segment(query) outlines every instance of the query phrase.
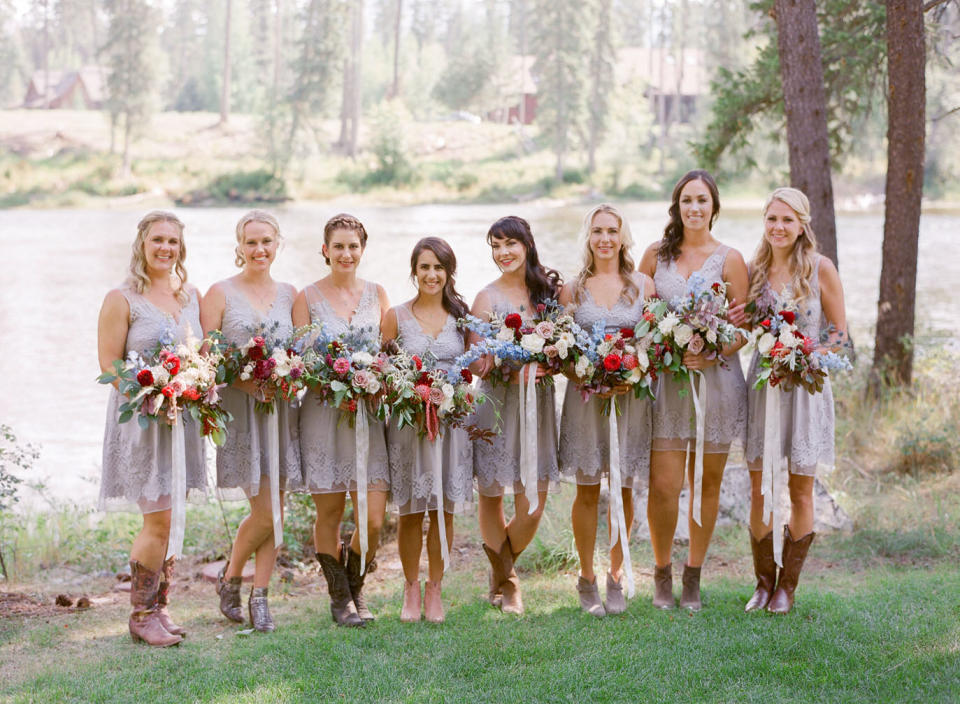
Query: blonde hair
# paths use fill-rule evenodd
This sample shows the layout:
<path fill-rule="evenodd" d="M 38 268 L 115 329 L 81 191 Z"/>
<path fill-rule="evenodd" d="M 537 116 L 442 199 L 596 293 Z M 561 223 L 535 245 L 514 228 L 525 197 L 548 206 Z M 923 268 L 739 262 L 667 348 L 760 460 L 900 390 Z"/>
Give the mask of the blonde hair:
<path fill-rule="evenodd" d="M 582 267 L 574 282 L 573 293 L 573 300 L 578 306 L 581 302 L 587 279 L 595 274 L 595 265 L 594 256 L 590 246 L 590 234 L 594 218 L 601 213 L 611 214 L 617 221 L 620 232 L 621 246 L 619 253 L 618 271 L 624 284 L 623 296 L 631 305 L 639 294 L 639 290 L 632 276 L 635 269 L 635 264 L 630 254 L 630 250 L 634 243 L 629 225 L 617 208 L 612 205 L 604 203 L 596 206 L 589 211 L 584 219 L 581 231 L 581 239 L 583 244 Z"/>
<path fill-rule="evenodd" d="M 147 213 L 138 224 L 136 237 L 132 247 L 132 254 L 129 268 L 128 283 L 137 293 L 143 294 L 150 289 L 151 281 L 147 273 L 144 245 L 147 237 L 153 225 L 160 222 L 169 222 L 177 228 L 180 236 L 180 246 L 178 256 L 174 266 L 174 273 L 170 276 L 177 280 L 174 295 L 182 305 L 188 302 L 189 296 L 185 288 L 187 280 L 187 273 L 183 263 L 186 256 L 186 248 L 183 235 L 184 229 L 184 224 L 176 215 L 168 211 L 156 210 Z"/>
<path fill-rule="evenodd" d="M 271 227 L 274 231 L 275 235 L 279 241 L 283 240 L 278 221 L 275 216 L 267 211 L 260 209 L 253 209 L 242 216 L 236 226 L 236 235 L 237 245 L 235 248 L 235 264 L 239 269 L 245 265 L 246 261 L 242 254 L 241 247 L 243 243 L 244 229 L 248 224 L 255 222 L 263 223 Z"/>
<path fill-rule="evenodd" d="M 788 187 L 783 187 L 775 190 L 768 198 L 763 209 L 764 218 L 773 201 L 780 201 L 792 209 L 801 225 L 801 232 L 793 247 L 789 260 L 790 282 L 794 303 L 802 303 L 812 292 L 810 282 L 813 275 L 816 258 L 817 244 L 815 235 L 810 224 L 810 208 L 807 196 L 800 190 Z M 772 248 L 764 235 L 750 265 L 750 284 L 747 299 L 751 301 L 757 300 L 767 282 L 767 278 L 772 259 Z"/>

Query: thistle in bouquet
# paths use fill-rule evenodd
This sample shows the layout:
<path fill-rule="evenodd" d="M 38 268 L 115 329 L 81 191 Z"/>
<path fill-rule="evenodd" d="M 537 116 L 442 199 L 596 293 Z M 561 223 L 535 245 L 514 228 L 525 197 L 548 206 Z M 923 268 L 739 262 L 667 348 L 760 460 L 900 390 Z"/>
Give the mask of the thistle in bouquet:
<path fill-rule="evenodd" d="M 301 341 L 312 328 L 308 326 L 297 331 L 289 338 L 278 338 L 273 331 L 263 331 L 259 334 L 255 334 L 242 345 L 228 350 L 226 355 L 228 376 L 232 380 L 251 382 L 255 385 L 256 410 L 263 413 L 274 413 L 278 399 L 288 403 L 293 401 L 306 386 L 307 365 L 303 355 L 299 351 Z"/>
<path fill-rule="evenodd" d="M 683 363 L 683 357 L 688 352 L 695 355 L 703 353 L 708 360 L 716 360 L 722 367 L 727 365 L 722 353 L 724 346 L 734 342 L 738 333 L 744 332 L 728 321 L 727 282 L 715 282 L 708 285 L 699 273 L 694 273 L 688 281 L 686 294 L 675 299 L 667 306 L 659 299 L 650 302 L 646 308 L 657 320 L 653 338 L 655 358 L 660 371 L 671 373 L 676 380 L 689 383 L 689 370 Z"/>
<path fill-rule="evenodd" d="M 554 299 L 535 305 L 535 313 L 529 324 L 525 324 L 520 312 L 513 312 L 502 316 L 494 314 L 489 322 L 484 322 L 472 316 L 459 320 L 460 326 L 479 335 L 483 339 L 457 360 L 459 366 L 464 367 L 488 353 L 494 357 L 494 368 L 491 374 L 491 383 L 508 383 L 512 375 L 526 364 L 536 363 L 541 365 L 548 371 L 539 382 L 553 384 L 552 374 L 561 372 L 568 363 L 574 350 L 589 347 L 589 336 Z"/>
<path fill-rule="evenodd" d="M 369 336 L 358 330 L 352 330 L 332 339 L 321 334 L 313 343 L 312 365 L 308 369 L 307 383 L 323 401 L 347 413 L 352 426 L 360 404 L 365 403 L 377 415 L 382 417 L 383 381 L 384 369 L 389 360 L 388 356 L 377 351 Z"/>
<path fill-rule="evenodd" d="M 846 358 L 832 350 L 818 349 L 817 341 L 803 334 L 796 325 L 796 314 L 793 310 L 784 309 L 771 314 L 759 321 L 753 331 L 752 340 L 758 351 L 758 375 L 753 388 L 761 389 L 768 384 L 786 391 L 801 387 L 811 394 L 821 392 L 830 371 L 850 370 L 852 366 Z"/>
<path fill-rule="evenodd" d="M 226 425 L 233 417 L 220 406 L 219 390 L 225 386 L 223 358 L 212 341 L 191 338 L 181 344 L 162 339 L 155 348 L 145 354 L 131 352 L 126 359 L 113 361 L 113 372 L 105 372 L 98 377 L 99 383 L 108 384 L 116 382 L 118 390 L 129 399 L 119 406 L 119 423 L 126 423 L 136 416 L 139 426 L 146 429 L 152 421 L 174 426 L 182 414 L 187 411 L 200 425 L 202 434 L 210 437 L 215 444 L 220 445 L 225 441 Z"/>
<path fill-rule="evenodd" d="M 654 398 L 653 385 L 656 378 L 656 369 L 650 358 L 654 352 L 653 332 L 654 324 L 651 316 L 644 316 L 635 327 L 626 327 L 608 333 L 604 321 L 597 321 L 592 331 L 590 348 L 582 353 L 573 370 L 573 376 L 577 381 L 581 395 L 585 402 L 592 394 L 603 397 L 602 412 L 607 416 L 614 410 L 619 416 L 620 410 L 616 397 L 622 388 L 632 392 L 635 398 Z"/>
<path fill-rule="evenodd" d="M 384 373 L 385 404 L 389 409 L 389 415 L 397 420 L 398 427 L 412 426 L 421 437 L 425 436 L 434 442 L 445 428 L 467 427 L 466 421 L 476 410 L 477 406 L 486 399 L 472 387 L 473 375 L 468 368 L 460 368 L 454 372 L 449 372 L 434 360 L 401 352 L 391 356 Z"/>

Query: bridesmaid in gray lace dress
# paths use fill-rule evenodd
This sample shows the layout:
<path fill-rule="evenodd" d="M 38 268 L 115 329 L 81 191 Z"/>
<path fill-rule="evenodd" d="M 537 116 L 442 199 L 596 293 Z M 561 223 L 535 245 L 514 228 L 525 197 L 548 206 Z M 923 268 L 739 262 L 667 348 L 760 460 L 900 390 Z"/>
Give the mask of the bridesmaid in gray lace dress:
<path fill-rule="evenodd" d="M 383 424 L 370 417 L 366 487 L 358 487 L 356 432 L 346 412 L 323 403 L 309 390 L 302 400 L 300 411 L 300 441 L 305 490 L 311 493 L 317 512 L 314 534 L 316 554 L 328 584 L 333 619 L 340 625 L 358 626 L 373 619 L 362 593 L 364 579 L 373 562 L 384 517 L 389 487 L 389 473 Z M 357 269 L 367 241 L 367 233 L 360 221 L 351 215 L 339 214 L 325 224 L 322 253 L 331 270 L 330 274 L 308 286 L 298 295 L 293 308 L 293 323 L 298 328 L 311 323 L 322 324 L 327 334 L 336 335 L 350 333 L 355 342 L 374 352 L 378 350 L 382 313 L 389 308 L 388 296 L 380 285 L 358 278 Z M 356 516 L 358 521 L 366 520 L 368 543 L 365 567 L 361 569 L 361 544 L 359 531 L 355 531 L 348 546 L 340 544 L 340 524 L 349 491 L 357 514 L 358 489 L 366 494 L 368 514 Z"/>
<path fill-rule="evenodd" d="M 421 618 L 421 598 L 419 570 L 423 538 L 423 520 L 426 512 L 431 516 L 427 539 L 428 575 L 423 597 L 423 612 L 428 621 L 438 623 L 445 619 L 441 596 L 441 582 L 445 568 L 440 541 L 438 510 L 442 512 L 447 547 L 453 544 L 453 514 L 462 511 L 473 501 L 473 444 L 463 428 L 450 428 L 432 442 L 427 437 L 418 437 L 417 430 L 409 426 L 400 429 L 393 420 L 387 430 L 392 500 L 399 510 L 398 544 L 405 580 L 401 621 L 414 622 Z M 441 238 L 427 237 L 416 243 L 411 256 L 411 274 L 419 291 L 414 299 L 389 310 L 384 318 L 383 341 L 385 346 L 394 339 L 403 350 L 426 361 L 430 360 L 449 373 L 455 359 L 465 351 L 465 340 L 455 321 L 467 315 L 468 307 L 455 288 L 456 258 L 450 246 Z M 436 458 L 434 443 L 439 443 L 442 507 L 438 506 L 434 476 Z"/>
<path fill-rule="evenodd" d="M 790 520 L 784 531 L 781 570 L 777 581 L 772 518 L 767 522 L 763 513 L 762 476 L 766 391 L 752 388 L 758 374 L 758 356 L 755 352 L 748 373 L 748 414 L 746 456 L 751 478 L 750 538 L 758 584 L 754 594 L 745 607 L 747 612 L 764 608 L 775 613 L 787 613 L 792 608 L 794 591 L 809 547 L 814 537 L 813 491 L 816 468 L 820 464 L 832 466 L 834 458 L 834 406 L 829 377 L 821 392 L 812 394 L 801 388 L 779 393 L 781 423 L 779 457 L 788 458 L 788 483 L 791 506 Z M 748 301 L 773 300 L 777 310 L 792 310 L 796 315 L 795 323 L 804 335 L 818 341 L 822 330 L 829 329 L 827 343 L 831 345 L 846 341 L 846 325 L 843 291 L 837 270 L 830 259 L 817 253 L 817 243 L 811 226 L 809 201 L 801 191 L 791 188 L 779 188 L 772 193 L 764 209 L 764 236 L 751 263 Z"/>
<path fill-rule="evenodd" d="M 531 513 L 520 466 L 521 450 L 519 387 L 519 374 L 515 374 L 510 384 L 493 386 L 485 379 L 479 388 L 489 399 L 477 410 L 476 425 L 480 428 L 500 431 L 491 441 L 479 440 L 474 443 L 474 472 L 478 487 L 478 516 L 486 554 L 491 564 L 490 601 L 507 613 L 523 614 L 523 607 L 514 562 L 534 537 L 545 505 L 549 484 L 558 480 L 556 416 L 553 385 L 540 384 L 536 387 L 537 431 L 537 508 Z M 529 223 L 519 217 L 507 216 L 493 223 L 487 235 L 494 261 L 502 273 L 500 277 L 481 290 L 475 300 L 472 311 L 477 317 L 487 320 L 494 314 L 520 313 L 526 321 L 530 320 L 534 305 L 557 297 L 562 283 L 559 273 L 541 265 Z M 504 493 L 514 493 L 515 516 L 506 524 L 503 511 Z M 480 376 L 486 376 L 494 362 L 486 358 Z M 546 371 L 540 367 L 536 373 L 540 376 Z"/>
<path fill-rule="evenodd" d="M 586 612 L 599 617 L 623 612 L 626 608 L 622 583 L 623 552 L 619 542 L 610 550 L 610 569 L 606 576 L 606 603 L 601 602 L 594 567 L 594 557 L 601 478 L 610 471 L 610 418 L 602 412 L 603 402 L 599 394 L 584 401 L 572 381 L 567 387 L 563 403 L 559 449 L 559 464 L 562 473 L 576 480 L 577 492 L 572 509 L 572 526 L 581 566 L 577 587 L 581 606 Z M 571 309 L 577 323 L 589 332 L 598 321 L 604 321 L 609 332 L 634 327 L 641 318 L 645 299 L 655 293 L 651 278 L 634 271 L 635 265 L 630 253 L 633 242 L 628 224 L 616 208 L 605 204 L 593 208 L 586 216 L 581 239 L 584 244 L 583 266 L 575 281 L 566 284 L 560 295 L 560 302 Z M 636 399 L 625 385 L 604 396 L 619 395 L 617 402 L 621 412 L 617 419 L 619 466 L 621 472 L 623 516 L 629 538 L 634 516 L 633 493 L 647 485 L 652 428 L 652 405 L 648 399 Z"/>
<path fill-rule="evenodd" d="M 217 449 L 217 485 L 222 496 L 229 499 L 244 496 L 249 500 L 251 512 L 239 525 L 230 557 L 218 585 L 221 612 L 233 621 L 243 622 L 240 595 L 242 569 L 251 555 L 256 555 L 256 568 L 248 609 L 253 627 L 259 631 L 272 631 L 275 627 L 267 602 L 269 582 L 276 560 L 270 475 L 271 453 L 279 456 L 279 486 L 278 505 L 282 508 L 284 492 L 300 488 L 302 484 L 300 464 L 297 411 L 289 403 L 277 402 L 275 407 L 278 441 L 275 447 L 269 428 L 274 419 L 255 410 L 256 400 L 264 400 L 253 381 L 238 381 L 222 392 L 223 407 L 233 415 L 224 444 Z M 221 330 L 229 345 L 241 346 L 254 335 L 261 334 L 276 343 L 284 343 L 293 333 L 291 311 L 296 289 L 290 284 L 275 281 L 269 273 L 281 240 L 279 225 L 273 215 L 261 210 L 253 210 L 244 215 L 236 226 L 236 265 L 242 269 L 240 274 L 213 285 L 204 298 L 201 310 L 201 320 L 205 331 Z"/>
<path fill-rule="evenodd" d="M 744 300 L 747 290 L 747 270 L 741 253 L 719 242 L 710 232 L 720 208 L 717 186 L 708 172 L 696 169 L 683 176 L 675 186 L 663 239 L 647 247 L 639 269 L 653 278 L 658 296 L 669 301 L 685 294 L 689 277 L 697 271 L 707 283 L 727 282 L 727 295 L 733 303 Z M 684 570 L 680 606 L 692 610 L 700 610 L 700 574 L 718 513 L 720 487 L 729 448 L 734 441 L 742 442 L 746 423 L 746 388 L 737 352 L 746 341 L 740 338 L 722 351 L 724 365 L 704 354 L 685 353 L 683 363 L 689 370 L 703 372 L 698 384 L 706 384 L 706 396 L 703 469 L 701 492 L 701 523 L 696 523 L 691 490 L 689 519 L 690 547 Z M 671 553 L 678 514 L 678 503 L 686 464 L 689 484 L 693 487 L 696 435 L 694 399 L 688 388 L 681 397 L 681 385 L 669 376 L 659 378 L 654 407 L 654 424 L 648 505 L 648 519 L 656 564 L 654 606 L 673 609 Z"/>
<path fill-rule="evenodd" d="M 113 387 L 108 405 L 103 446 L 102 477 L 99 505 L 101 509 L 127 509 L 135 505 L 143 515 L 143 527 L 134 540 L 130 554 L 132 611 L 128 627 L 134 640 L 142 640 L 153 646 L 177 645 L 186 631 L 172 622 L 166 610 L 175 556 L 166 559 L 171 523 L 172 491 L 172 434 L 167 427 L 155 423 L 143 430 L 136 422 L 118 423 L 118 407 L 127 400 Z M 149 352 L 159 341 L 180 342 L 202 334 L 199 318 L 199 297 L 196 288 L 187 284 L 182 222 L 172 213 L 154 210 L 141 219 L 133 246 L 128 280 L 119 288 L 110 291 L 104 299 L 98 321 L 98 359 L 103 372 L 112 371 L 113 360 L 125 358 L 128 352 Z M 183 418 L 186 461 L 186 486 L 188 493 L 204 494 L 206 486 L 203 443 L 197 424 L 187 415 Z"/>

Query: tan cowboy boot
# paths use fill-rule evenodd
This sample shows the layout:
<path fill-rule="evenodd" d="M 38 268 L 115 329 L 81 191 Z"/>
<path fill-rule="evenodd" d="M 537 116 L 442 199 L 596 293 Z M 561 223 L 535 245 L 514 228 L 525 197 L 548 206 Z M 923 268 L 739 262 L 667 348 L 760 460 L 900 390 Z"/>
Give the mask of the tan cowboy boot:
<path fill-rule="evenodd" d="M 157 594 L 160 576 L 158 572 L 151 571 L 137 561 L 132 560 L 130 564 L 131 576 L 130 598 L 133 609 L 129 619 L 129 630 L 134 641 L 142 641 L 154 647 L 165 647 L 179 644 L 182 640 L 181 636 L 171 634 L 165 629 L 157 616 Z"/>

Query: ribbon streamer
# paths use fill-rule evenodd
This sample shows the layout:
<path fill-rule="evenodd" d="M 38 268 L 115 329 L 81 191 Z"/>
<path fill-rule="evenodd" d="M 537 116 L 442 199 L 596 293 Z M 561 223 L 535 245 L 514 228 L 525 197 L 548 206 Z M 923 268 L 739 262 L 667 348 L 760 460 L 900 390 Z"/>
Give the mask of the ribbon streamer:
<path fill-rule="evenodd" d="M 268 449 L 269 465 L 269 477 L 271 497 L 271 506 L 273 529 L 275 548 L 279 548 L 283 541 L 282 510 L 281 512 L 279 477 L 279 423 L 278 419 L 279 409 L 275 407 L 274 412 L 267 414 L 269 445 Z"/>
<path fill-rule="evenodd" d="M 763 519 L 770 515 L 772 522 L 774 557 L 776 564 L 782 568 L 782 538 L 783 528 L 780 513 L 778 479 L 783 460 L 781 442 L 781 390 L 767 382 L 764 401 L 764 432 L 761 486 L 763 501 Z"/>
<path fill-rule="evenodd" d="M 611 536 L 610 543 L 611 550 L 619 541 L 623 558 L 623 570 L 626 576 L 627 596 L 631 599 L 635 593 L 635 585 L 629 548 L 628 526 L 626 525 L 622 495 L 622 479 L 620 467 L 620 448 L 616 407 L 616 403 L 614 399 L 609 422 L 609 471 L 608 480 L 610 499 Z"/>
<path fill-rule="evenodd" d="M 172 437 L 171 457 L 172 463 L 171 502 L 172 515 L 167 552 L 165 559 L 182 555 L 182 551 L 185 533 L 186 468 L 184 431 L 182 415 L 178 413 L 171 429 Z"/>
<path fill-rule="evenodd" d="M 533 514 L 539 506 L 538 485 L 538 429 L 536 383 L 537 363 L 530 363 L 520 370 L 519 389 L 520 423 L 520 473 L 525 495 L 529 503 L 529 514 Z M 527 379 L 522 375 L 526 369 Z"/>
<path fill-rule="evenodd" d="M 438 434 L 432 441 L 431 451 L 433 455 L 433 485 L 437 503 L 436 520 L 438 528 L 443 566 L 444 573 L 450 564 L 449 548 L 446 535 L 444 511 L 444 501 L 442 469 L 443 455 L 442 450 L 443 436 Z"/>
<path fill-rule="evenodd" d="M 360 566 L 361 574 L 365 574 L 366 566 L 366 561 L 365 557 L 368 550 L 368 503 L 367 486 L 369 443 L 369 426 L 365 401 L 358 401 L 355 422 L 356 454 L 356 481 L 357 503 L 355 507 L 355 515 L 356 527 L 359 533 L 360 551 Z"/>
<path fill-rule="evenodd" d="M 694 477 L 691 488 L 693 500 L 693 508 L 692 512 L 693 520 L 702 527 L 701 512 L 702 495 L 704 440 L 705 433 L 706 385 L 705 378 L 702 371 L 694 369 L 694 373 L 699 379 L 699 392 L 695 384 L 693 374 L 689 378 L 696 419 L 696 433 L 694 467 Z M 689 456 L 689 441 L 686 449 Z M 685 470 L 687 465 L 687 460 L 685 460 Z"/>

